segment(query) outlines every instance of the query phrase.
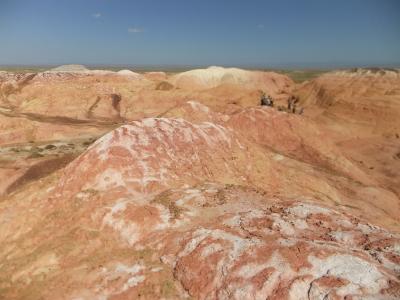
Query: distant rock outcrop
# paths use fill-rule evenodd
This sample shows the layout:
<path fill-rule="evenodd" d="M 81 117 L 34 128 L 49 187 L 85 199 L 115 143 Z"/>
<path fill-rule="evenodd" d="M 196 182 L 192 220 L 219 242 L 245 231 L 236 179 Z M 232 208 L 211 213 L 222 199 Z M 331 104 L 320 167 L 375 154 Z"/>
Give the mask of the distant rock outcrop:
<path fill-rule="evenodd" d="M 356 70 L 335 71 L 327 73 L 313 80 L 299 85 L 295 90 L 295 94 L 299 96 L 301 104 L 306 107 L 306 111 L 311 112 L 316 109 L 319 121 L 329 126 L 335 131 L 339 131 L 337 135 L 368 137 L 380 135 L 390 136 L 394 136 L 400 132 L 400 120 L 398 117 L 400 114 L 400 73 L 394 69 L 390 70 L 384 69 L 354 69 Z"/>
<path fill-rule="evenodd" d="M 90 70 L 85 67 L 86 66 L 80 65 L 70 64 L 72 65 L 63 65 L 53 68 L 48 71 L 53 72 L 67 72 L 71 73 L 80 72 L 87 72 Z"/>
<path fill-rule="evenodd" d="M 338 71 L 331 72 L 334 73 L 332 74 L 347 76 L 393 76 L 395 77 L 400 75 L 400 69 L 392 68 L 385 68 L 374 67 L 370 68 L 356 68 L 348 70 Z"/>
<path fill-rule="evenodd" d="M 150 80 L 158 81 L 162 81 L 167 79 L 168 76 L 167 75 L 165 72 L 158 72 L 152 71 L 154 72 L 148 72 L 144 73 L 144 77 Z"/>
<path fill-rule="evenodd" d="M 134 72 L 130 70 L 121 70 L 117 72 L 118 75 L 127 76 L 137 77 L 142 76 L 138 73 Z"/>
<path fill-rule="evenodd" d="M 172 82 L 177 86 L 181 88 L 194 89 L 204 89 L 217 87 L 218 85 L 225 84 L 237 84 L 246 88 L 254 88 L 263 90 L 275 95 L 285 89 L 288 89 L 293 82 L 289 77 L 273 72 L 249 71 L 236 68 L 226 68 L 213 66 L 206 69 L 198 69 L 180 73 L 172 77 Z"/>

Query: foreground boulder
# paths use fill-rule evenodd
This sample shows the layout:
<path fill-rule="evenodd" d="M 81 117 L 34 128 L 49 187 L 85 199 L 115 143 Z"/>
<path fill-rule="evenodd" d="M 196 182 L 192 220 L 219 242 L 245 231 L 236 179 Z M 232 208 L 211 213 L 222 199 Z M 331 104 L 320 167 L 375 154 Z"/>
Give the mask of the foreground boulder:
<path fill-rule="evenodd" d="M 2 228 L 2 261 L 1 286 L 2 296 L 8 299 L 27 297 L 31 299 L 185 299 L 191 296 L 196 299 L 338 299 L 350 298 L 393 299 L 400 297 L 399 265 L 400 257 L 399 250 L 400 236 L 360 220 L 345 212 L 305 201 L 272 198 L 263 191 L 241 186 L 206 183 L 192 188 L 171 189 L 150 197 L 110 199 L 106 192 L 87 191 L 65 202 L 52 203 L 46 208 L 37 201 L 31 202 L 31 209 L 45 217 L 32 222 L 33 217 L 24 212 L 19 216 L 25 218 L 25 225 L 17 227 L 8 225 Z M 16 244 L 24 247 L 10 252 Z M 1 218 L 7 217 L 3 206 Z M 8 214 L 16 210 L 8 206 Z"/>

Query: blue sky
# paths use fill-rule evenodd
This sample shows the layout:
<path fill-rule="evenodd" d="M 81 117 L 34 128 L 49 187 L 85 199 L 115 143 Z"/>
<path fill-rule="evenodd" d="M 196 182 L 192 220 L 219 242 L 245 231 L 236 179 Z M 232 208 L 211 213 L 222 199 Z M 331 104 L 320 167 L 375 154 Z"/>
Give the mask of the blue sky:
<path fill-rule="evenodd" d="M 278 1 L 244 0 L 72 0 L 0 0 L 0 64 L 60 64 L 71 63 L 94 64 L 157 65 L 221 65 L 283 67 L 311 67 L 377 65 L 400 65 L 400 0 L 282 0 Z"/>

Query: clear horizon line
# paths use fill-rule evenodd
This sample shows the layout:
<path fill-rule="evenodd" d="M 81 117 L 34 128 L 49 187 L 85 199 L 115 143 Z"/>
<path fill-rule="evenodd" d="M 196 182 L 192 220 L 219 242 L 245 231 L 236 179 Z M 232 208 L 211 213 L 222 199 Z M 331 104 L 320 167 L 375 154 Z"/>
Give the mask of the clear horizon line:
<path fill-rule="evenodd" d="M 256 69 L 323 69 L 354 68 L 360 67 L 360 68 L 383 67 L 400 68 L 400 62 L 388 63 L 367 63 L 369 62 L 361 63 L 323 63 L 319 62 L 317 63 L 291 63 L 269 64 L 263 63 L 231 64 L 221 63 L 223 64 L 186 64 L 182 63 L 168 64 L 145 64 L 123 63 L 87 63 L 75 62 L 73 63 L 20 63 L 6 64 L 0 63 L 0 68 L 8 67 L 13 68 L 33 67 L 37 68 L 54 67 L 62 65 L 83 65 L 89 67 L 108 67 L 110 68 L 127 67 L 149 69 L 162 69 L 181 68 L 185 69 L 190 68 L 206 68 L 211 66 L 232 67 Z"/>

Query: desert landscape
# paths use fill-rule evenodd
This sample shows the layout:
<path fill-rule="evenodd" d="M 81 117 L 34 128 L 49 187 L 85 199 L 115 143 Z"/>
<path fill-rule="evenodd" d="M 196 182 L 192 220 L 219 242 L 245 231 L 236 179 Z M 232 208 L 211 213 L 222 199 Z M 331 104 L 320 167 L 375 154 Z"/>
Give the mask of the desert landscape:
<path fill-rule="evenodd" d="M 219 67 L 215 66 L 178 72 L 90 69 L 81 65 L 65 65 L 45 70 L 8 70 L 0 72 L 0 299 L 400 299 L 400 69 L 364 68 L 329 70 L 319 72 L 305 71 L 282 72 Z"/>
<path fill-rule="evenodd" d="M 400 0 L 251 0 L 112 0 L 0 0 L 0 300 L 400 300 Z"/>

